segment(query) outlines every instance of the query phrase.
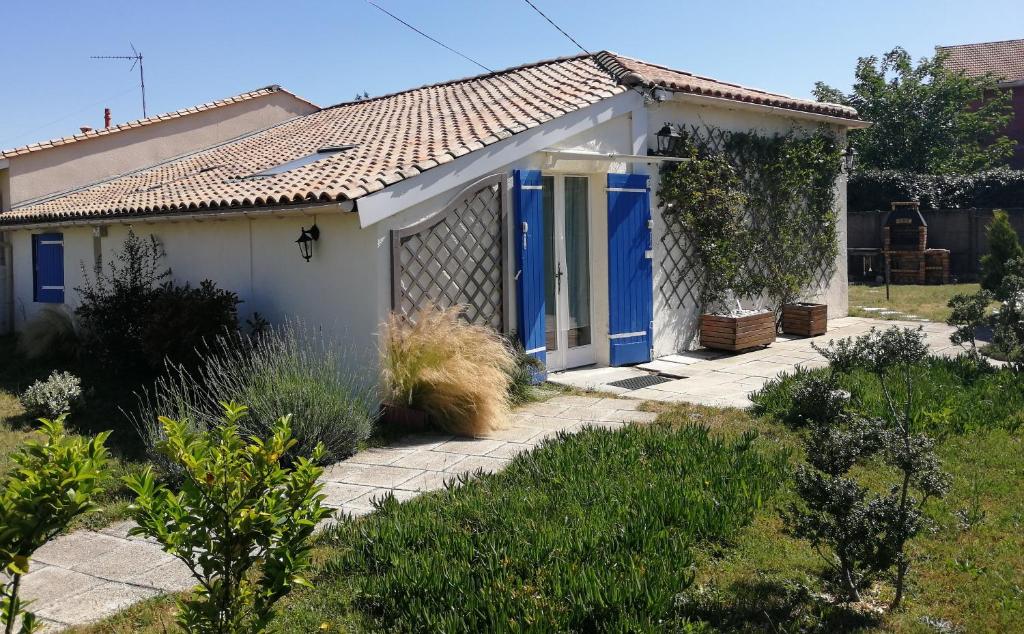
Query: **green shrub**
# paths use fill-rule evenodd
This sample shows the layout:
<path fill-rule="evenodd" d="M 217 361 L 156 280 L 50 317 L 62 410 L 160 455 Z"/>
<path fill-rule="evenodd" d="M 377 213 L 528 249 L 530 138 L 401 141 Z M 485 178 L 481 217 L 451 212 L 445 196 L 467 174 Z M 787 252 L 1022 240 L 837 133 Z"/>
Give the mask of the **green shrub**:
<path fill-rule="evenodd" d="M 1007 273 L 1007 265 L 1013 260 L 1024 257 L 1024 250 L 1017 234 L 1010 223 L 1008 214 L 1002 210 L 995 210 L 992 221 L 986 230 L 989 243 L 989 252 L 981 257 L 981 284 L 982 288 L 996 294 L 998 298 L 1003 300 L 1008 299 L 1001 293 L 1004 278 Z"/>
<path fill-rule="evenodd" d="M 799 467 L 795 475 L 796 490 L 801 502 L 792 506 L 787 519 L 795 535 L 808 540 L 824 557 L 831 568 L 833 580 L 843 599 L 860 601 L 860 591 L 878 577 L 895 567 L 895 594 L 889 609 L 900 607 L 912 556 L 906 547 L 927 525 L 921 508 L 929 498 L 942 498 L 949 490 L 951 477 L 942 470 L 932 437 L 919 431 L 914 415 L 916 368 L 924 364 L 929 350 L 922 329 L 896 328 L 877 331 L 814 348 L 828 359 L 831 371 L 849 371 L 855 368 L 871 373 L 880 383 L 885 412 L 875 420 L 843 415 L 816 423 L 813 433 L 805 437 L 807 464 Z M 872 495 L 848 473 L 856 462 L 877 452 L 895 477 L 886 495 Z"/>
<path fill-rule="evenodd" d="M 36 416 L 47 416 L 53 418 L 70 412 L 70 408 L 81 395 L 81 382 L 79 378 L 69 372 L 53 371 L 45 381 L 35 381 L 20 397 L 21 403 L 30 414 Z"/>
<path fill-rule="evenodd" d="M 429 305 L 410 318 L 392 313 L 382 332 L 380 348 L 382 380 L 385 401 L 393 405 L 408 407 L 428 413 L 435 424 L 452 433 L 469 436 L 477 436 L 504 425 L 509 413 L 511 376 L 517 365 L 512 352 L 500 335 L 489 327 L 464 323 L 460 317 L 460 307 L 444 309 Z"/>
<path fill-rule="evenodd" d="M 0 586 L 0 623 L 6 625 L 5 632 L 13 632 L 15 620 L 21 618 L 21 633 L 31 632 L 41 625 L 19 599 L 20 578 L 29 572 L 30 557 L 37 549 L 65 529 L 74 517 L 95 509 L 93 498 L 101 492 L 107 461 L 107 453 L 104 444 L 109 432 L 101 433 L 91 440 L 65 435 L 63 415 L 54 420 L 41 419 L 42 442 L 29 441 L 10 457 L 16 467 L 4 479 L 0 488 L 0 566 L 3 582 Z"/>
<path fill-rule="evenodd" d="M 336 547 L 317 582 L 326 593 L 334 583 L 354 588 L 354 605 L 376 620 L 371 630 L 437 632 L 532 631 L 621 632 L 670 630 L 678 595 L 692 582 L 693 546 L 704 543 L 727 544 L 784 480 L 788 454 L 763 447 L 752 433 L 733 441 L 714 436 L 705 427 L 630 426 L 614 431 L 590 428 L 542 442 L 532 453 L 519 455 L 503 472 L 464 479 L 462 484 L 400 504 L 392 496 L 381 501 L 375 514 L 331 528 L 326 541 Z M 282 631 L 311 631 L 342 609 L 309 595 L 307 605 L 297 605 L 274 625 Z"/>
<path fill-rule="evenodd" d="M 939 435 L 950 434 L 962 435 L 998 428 L 1014 431 L 1022 427 L 1022 419 L 1017 413 L 1024 410 L 1024 383 L 1014 371 L 980 364 L 965 355 L 957 358 L 930 357 L 913 368 L 915 394 L 911 411 L 915 426 L 920 430 Z M 829 369 L 816 369 L 793 374 L 784 374 L 767 382 L 763 388 L 752 395 L 755 413 L 788 422 L 793 400 L 793 391 L 805 375 L 817 376 L 824 382 L 829 378 Z M 876 418 L 886 415 L 887 407 L 879 378 L 864 369 L 855 369 L 835 374 L 835 381 L 839 388 L 851 394 L 851 408 L 862 415 Z M 898 385 L 889 385 L 896 395 L 904 389 Z"/>
<path fill-rule="evenodd" d="M 173 363 L 151 388 L 138 394 L 138 408 L 128 414 L 157 464 L 174 472 L 174 467 L 156 447 L 165 439 L 158 417 L 164 414 L 179 420 L 188 420 L 195 429 L 211 429 L 221 423 L 223 415 L 217 400 L 223 398 L 248 403 L 248 415 L 237 422 L 244 434 L 262 437 L 268 435 L 280 416 L 293 415 L 291 426 L 294 444 L 284 458 L 289 463 L 299 456 L 309 456 L 317 445 L 324 445 L 323 460 L 333 462 L 352 455 L 360 443 L 370 436 L 379 403 L 371 379 L 359 375 L 339 342 L 295 320 L 264 330 L 263 334 L 250 338 L 220 337 L 201 349 L 201 361 L 193 371 Z"/>
<path fill-rule="evenodd" d="M 17 350 L 26 358 L 31 360 L 44 359 L 68 361 L 77 357 L 80 344 L 78 329 L 73 317 L 64 306 L 47 305 L 27 322 L 17 336 Z"/>
<path fill-rule="evenodd" d="M 224 421 L 209 432 L 194 433 L 187 422 L 162 418 L 167 440 L 161 447 L 186 473 L 180 493 L 157 484 L 151 470 L 125 480 L 138 497 L 131 510 L 138 525 L 129 534 L 155 538 L 167 552 L 184 562 L 199 583 L 192 593 L 179 601 L 178 623 L 189 632 L 221 634 L 262 631 L 273 614 L 274 604 L 298 585 L 311 585 L 302 575 L 309 564 L 310 538 L 318 522 L 328 516 L 317 480 L 323 470 L 312 463 L 322 457 L 320 447 L 308 459 L 300 458 L 292 469 L 281 467 L 281 457 L 294 446 L 288 417 L 279 418 L 268 437 L 243 441 L 238 423 L 247 415 L 245 406 L 224 403 Z"/>
<path fill-rule="evenodd" d="M 162 268 L 163 249 L 153 235 L 144 241 L 130 230 L 122 248 L 109 263 L 109 273 L 95 267 L 91 277 L 83 267 L 83 286 L 76 289 L 81 295 L 81 302 L 76 311 L 83 337 L 83 353 L 112 373 L 126 377 L 151 376 L 163 370 L 166 359 L 174 363 L 190 365 L 197 360 L 195 350 L 207 340 L 237 329 L 237 306 L 240 301 L 235 293 L 219 289 L 207 279 L 197 288 L 176 285 L 170 280 L 171 270 Z"/>

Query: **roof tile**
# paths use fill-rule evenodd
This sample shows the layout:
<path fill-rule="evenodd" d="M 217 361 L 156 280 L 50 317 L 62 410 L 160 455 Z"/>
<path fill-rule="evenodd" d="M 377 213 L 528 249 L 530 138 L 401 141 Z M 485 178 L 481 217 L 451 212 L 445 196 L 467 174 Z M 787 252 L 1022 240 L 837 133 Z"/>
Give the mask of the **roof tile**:
<path fill-rule="evenodd" d="M 631 86 L 664 86 L 672 90 L 711 94 L 742 101 L 772 102 L 779 107 L 856 119 L 856 112 L 849 108 L 787 97 L 725 83 L 602 51 L 594 56 L 584 55 L 540 62 L 495 73 L 423 87 L 371 99 L 344 103 L 287 121 L 272 128 L 145 169 L 61 195 L 21 206 L 0 215 L 0 226 L 73 218 L 176 213 L 188 210 L 246 207 L 358 198 L 563 115 L 625 91 Z M 256 175 L 264 170 L 318 153 L 321 148 L 345 145 L 350 149 L 326 154 L 307 164 L 270 175 Z"/>
<path fill-rule="evenodd" d="M 970 76 L 977 76 L 991 74 L 1003 81 L 1015 81 L 1024 80 L 1024 39 L 936 47 L 937 52 L 946 54 L 945 67 L 954 71 L 961 71 Z"/>

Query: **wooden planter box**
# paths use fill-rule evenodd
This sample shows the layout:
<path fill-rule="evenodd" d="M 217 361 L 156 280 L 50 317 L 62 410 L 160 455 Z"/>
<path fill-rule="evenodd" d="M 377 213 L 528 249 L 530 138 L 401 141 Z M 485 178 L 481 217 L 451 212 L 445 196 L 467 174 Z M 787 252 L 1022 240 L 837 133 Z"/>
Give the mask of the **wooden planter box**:
<path fill-rule="evenodd" d="M 796 303 L 784 305 L 782 313 L 782 329 L 784 333 L 808 337 L 825 334 L 827 327 L 827 305 L 822 304 Z"/>
<path fill-rule="evenodd" d="M 387 404 L 382 404 L 378 422 L 384 428 L 415 432 L 425 431 L 431 427 L 430 415 L 425 412 L 407 407 Z"/>
<path fill-rule="evenodd" d="M 740 351 L 770 344 L 775 341 L 776 333 L 775 315 L 771 311 L 762 313 L 736 317 L 705 314 L 701 317 L 700 340 L 702 347 L 731 351 Z"/>

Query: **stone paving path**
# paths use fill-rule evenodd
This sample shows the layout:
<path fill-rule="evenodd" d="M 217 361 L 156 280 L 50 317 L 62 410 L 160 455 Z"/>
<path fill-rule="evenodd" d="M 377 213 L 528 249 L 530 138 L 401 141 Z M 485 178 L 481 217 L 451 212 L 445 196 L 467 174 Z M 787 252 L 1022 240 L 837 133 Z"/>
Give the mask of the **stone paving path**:
<path fill-rule="evenodd" d="M 353 516 L 371 512 L 373 499 L 392 493 L 401 501 L 444 486 L 444 482 L 465 473 L 499 471 L 518 453 L 529 450 L 542 440 L 563 431 L 573 432 L 587 425 L 617 428 L 629 422 L 651 422 L 656 414 L 636 411 L 640 401 L 586 396 L 560 396 L 516 409 L 508 427 L 482 438 L 470 439 L 438 434 L 412 434 L 385 448 L 372 448 L 327 468 L 322 477 L 327 504 Z M 157 543 L 138 537 L 126 537 L 133 523 L 124 521 L 97 532 L 81 530 L 59 537 L 38 550 L 23 583 L 24 598 L 35 601 L 30 607 L 51 631 L 102 619 L 137 602 L 163 593 L 185 590 L 194 584 L 184 565 L 162 551 Z"/>
<path fill-rule="evenodd" d="M 713 406 L 746 408 L 752 405 L 748 395 L 764 386 L 765 382 L 783 372 L 793 372 L 797 367 L 809 368 L 825 366 L 825 359 L 811 348 L 812 343 L 823 344 L 830 340 L 860 335 L 874 327 L 885 329 L 893 326 L 922 327 L 933 353 L 955 355 L 963 351 L 948 340 L 953 328 L 944 324 L 932 322 L 913 322 L 848 317 L 830 320 L 828 332 L 820 337 L 804 338 L 781 336 L 776 342 L 765 348 L 743 353 L 729 353 L 704 349 L 667 356 L 637 367 L 611 368 L 586 368 L 549 375 L 549 381 L 580 388 L 608 392 L 629 398 L 673 402 L 689 402 Z M 636 390 L 629 390 L 609 385 L 612 381 L 653 374 L 661 375 L 672 380 Z"/>

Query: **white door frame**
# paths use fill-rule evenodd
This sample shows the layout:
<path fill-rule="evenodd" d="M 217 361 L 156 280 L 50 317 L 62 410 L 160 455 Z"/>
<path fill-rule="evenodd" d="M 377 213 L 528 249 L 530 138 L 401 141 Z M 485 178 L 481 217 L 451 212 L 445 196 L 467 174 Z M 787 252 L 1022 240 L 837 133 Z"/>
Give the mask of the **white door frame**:
<path fill-rule="evenodd" d="M 554 265 L 556 277 L 555 284 L 555 335 L 556 347 L 547 349 L 547 368 L 552 372 L 596 363 L 596 349 L 594 343 L 594 297 L 593 278 L 591 269 L 592 237 L 592 204 L 590 192 L 590 176 L 573 174 L 543 174 L 545 184 L 550 176 L 554 185 L 552 194 L 554 227 L 545 227 L 545 232 L 554 231 Z M 588 251 L 585 255 L 588 276 L 590 343 L 581 346 L 569 347 L 569 283 L 565 238 L 565 177 L 585 178 L 587 182 L 587 207 L 586 211 Z M 546 307 L 546 313 L 550 316 L 551 310 Z M 545 276 L 553 273 L 545 269 Z M 548 244 L 545 236 L 545 247 Z"/>

